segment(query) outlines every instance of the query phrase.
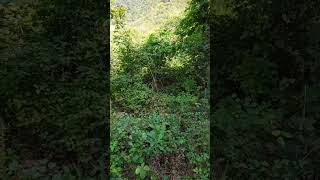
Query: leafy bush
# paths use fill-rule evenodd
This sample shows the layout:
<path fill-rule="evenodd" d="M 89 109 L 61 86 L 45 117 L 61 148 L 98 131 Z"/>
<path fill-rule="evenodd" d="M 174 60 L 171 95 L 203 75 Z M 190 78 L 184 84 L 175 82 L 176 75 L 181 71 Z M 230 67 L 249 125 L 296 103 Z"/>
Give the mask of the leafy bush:
<path fill-rule="evenodd" d="M 159 172 L 166 173 L 167 169 L 180 167 L 190 163 L 196 172 L 196 176 L 207 177 L 208 175 L 208 149 L 208 137 L 202 137 L 204 133 L 208 134 L 208 128 L 207 124 L 198 122 L 205 122 L 205 115 L 201 113 L 194 115 L 193 113 L 187 114 L 182 117 L 172 114 L 161 115 L 154 113 L 155 114 L 143 115 L 136 118 L 129 115 L 125 115 L 120 117 L 116 113 L 111 125 L 111 172 L 114 177 L 121 177 L 124 172 L 129 173 L 129 177 L 134 175 L 138 171 L 147 164 L 150 169 L 150 176 L 158 176 L 163 177 L 163 174 L 154 174 Z M 187 156 L 174 164 L 167 159 L 168 162 L 161 162 L 157 167 L 156 164 L 155 159 L 171 157 L 174 154 L 183 156 Z M 198 130 L 199 126 L 202 126 L 203 131 L 199 132 Z M 206 150 L 202 149 L 207 146 Z M 156 168 L 162 168 L 160 170 Z"/>

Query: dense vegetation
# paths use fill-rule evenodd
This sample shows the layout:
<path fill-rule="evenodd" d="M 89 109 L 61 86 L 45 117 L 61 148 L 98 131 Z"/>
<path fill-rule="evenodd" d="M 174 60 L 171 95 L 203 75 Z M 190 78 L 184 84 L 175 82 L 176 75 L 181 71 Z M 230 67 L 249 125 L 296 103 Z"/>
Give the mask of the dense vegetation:
<path fill-rule="evenodd" d="M 320 179 L 320 83 L 320 35 L 320 1 L 312 0 L 211 0 L 193 0 L 112 0 L 111 23 L 106 12 L 109 2 L 84 0 L 2 0 L 0 6 L 0 61 L 0 179 L 68 179 L 106 179 L 106 164 L 110 164 L 110 175 L 112 179 L 209 179 L 209 163 L 212 170 L 211 179 L 277 180 Z M 109 132 L 111 137 L 109 148 L 107 136 Z M 109 43 L 109 22 L 112 30 Z M 111 69 L 108 69 L 108 60 L 109 54 Z M 110 120 L 110 133 L 107 129 Z"/>
<path fill-rule="evenodd" d="M 211 152 L 213 157 L 212 162 L 214 167 L 213 176 L 218 179 L 319 179 L 320 161 L 320 130 L 319 112 L 320 103 L 319 74 L 320 70 L 319 55 L 319 24 L 319 1 L 256 0 L 248 0 L 232 1 L 214 1 L 211 5 L 211 54 L 212 58 L 211 75 L 212 104 L 211 108 L 212 118 L 211 124 L 212 139 Z"/>
<path fill-rule="evenodd" d="M 151 1 L 147 0 L 116 0 L 113 4 L 114 9 L 118 9 L 123 8 L 123 14 L 125 23 L 124 26 L 132 31 L 136 31 L 141 33 L 135 33 L 135 41 L 144 37 L 140 36 L 146 36 L 158 29 L 165 21 L 172 20 L 175 18 L 178 18 L 187 5 L 188 0 L 176 0 L 168 2 L 163 2 L 163 0 L 155 0 Z M 111 30 L 113 31 L 115 27 L 114 27 L 116 23 L 111 23 Z"/>
<path fill-rule="evenodd" d="M 126 22 L 123 18 L 123 26 L 116 29 L 111 38 L 112 59 L 111 76 L 111 133 L 111 177 L 115 178 L 138 179 L 150 178 L 155 179 L 175 179 L 180 178 L 209 179 L 209 102 L 208 80 L 209 74 L 209 55 L 208 26 L 199 26 L 194 22 L 190 20 L 194 14 L 194 9 L 201 5 L 205 11 L 209 3 L 203 4 L 192 1 L 186 11 L 178 18 L 174 18 L 168 21 L 164 21 L 160 27 L 142 39 L 137 39 L 136 31 L 132 31 L 130 24 L 125 26 Z M 114 7 L 113 15 L 115 19 L 120 16 L 121 7 Z M 144 20 L 144 24 L 154 24 L 152 20 Z M 165 2 L 170 6 L 174 6 L 176 1 Z M 185 27 L 194 27 L 194 29 L 185 29 Z M 149 12 L 141 12 L 141 14 L 149 14 Z M 129 10 L 128 13 L 136 13 Z M 149 16 L 156 19 L 156 16 Z M 164 3 L 159 1 L 160 5 Z"/>
<path fill-rule="evenodd" d="M 53 0 L 44 0 L 38 1 L 28 0 L 18 1 L 5 2 L 0 5 L 1 37 L 0 95 L 1 147 L 1 167 L 7 166 L 6 170 L 2 168 L 0 179 L 103 179 L 105 157 L 107 152 L 103 146 L 106 141 L 106 135 L 108 102 L 108 76 L 105 63 L 108 28 L 108 18 L 105 7 L 108 5 L 103 1 L 85 1 L 71 0 L 67 1 Z"/>

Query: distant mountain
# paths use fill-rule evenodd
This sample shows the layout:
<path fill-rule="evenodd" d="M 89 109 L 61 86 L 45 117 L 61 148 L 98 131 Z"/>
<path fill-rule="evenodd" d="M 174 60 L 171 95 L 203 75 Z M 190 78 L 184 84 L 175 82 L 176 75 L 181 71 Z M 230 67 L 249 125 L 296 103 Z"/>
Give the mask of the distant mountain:
<path fill-rule="evenodd" d="M 114 4 L 114 6 L 117 6 L 122 5 L 126 7 L 127 11 L 127 22 L 131 22 L 142 17 L 143 16 L 143 12 L 147 11 L 149 7 L 150 7 L 154 4 L 155 4 L 159 3 L 160 0 L 153 0 L 155 1 L 147 0 L 116 0 Z"/>
<path fill-rule="evenodd" d="M 127 11 L 126 18 L 126 23 L 128 27 L 135 29 L 141 32 L 148 32 L 153 30 L 161 25 L 163 21 L 175 16 L 184 11 L 187 6 L 189 0 L 116 0 L 113 6 L 118 6 L 122 5 L 126 7 Z"/>

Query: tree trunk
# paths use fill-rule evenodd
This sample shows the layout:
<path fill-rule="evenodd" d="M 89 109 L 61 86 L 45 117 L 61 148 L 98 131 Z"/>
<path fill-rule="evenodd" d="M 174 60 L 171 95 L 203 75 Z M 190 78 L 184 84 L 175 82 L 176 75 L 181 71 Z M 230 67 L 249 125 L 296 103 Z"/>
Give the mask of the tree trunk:
<path fill-rule="evenodd" d="M 152 75 L 153 80 L 152 85 L 153 89 L 157 92 L 159 88 L 157 82 L 157 81 L 155 77 L 153 73 Z"/>

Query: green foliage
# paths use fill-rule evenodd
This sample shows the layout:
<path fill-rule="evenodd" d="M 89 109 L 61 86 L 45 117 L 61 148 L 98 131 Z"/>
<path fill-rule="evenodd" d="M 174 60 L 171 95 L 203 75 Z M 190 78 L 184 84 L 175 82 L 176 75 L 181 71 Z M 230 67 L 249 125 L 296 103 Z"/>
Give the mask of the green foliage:
<path fill-rule="evenodd" d="M 139 32 L 131 31 L 130 27 L 134 26 L 128 21 L 127 28 L 117 29 L 112 33 L 113 36 L 111 40 L 112 48 L 111 76 L 112 102 L 111 133 L 111 171 L 113 179 L 157 179 L 182 178 L 209 179 L 209 138 L 208 97 L 208 41 L 206 41 L 204 30 L 200 29 L 188 35 L 181 33 L 180 25 L 186 17 L 182 15 L 177 19 L 173 19 L 165 23 L 157 30 L 140 39 Z M 154 6 L 157 11 L 162 9 Z M 150 20 L 143 20 L 148 24 Z"/>
<path fill-rule="evenodd" d="M 150 170 L 149 166 L 144 165 L 144 163 L 142 163 L 142 165 L 137 167 L 136 171 L 135 169 L 135 174 L 136 174 L 142 179 L 144 179 L 150 171 Z M 151 179 L 155 179 L 153 175 Z"/>
<path fill-rule="evenodd" d="M 171 154 L 177 154 L 182 153 L 186 155 L 189 162 L 198 170 L 199 176 L 205 176 L 208 172 L 208 149 L 204 151 L 203 148 L 208 146 L 208 137 L 201 137 L 203 134 L 208 132 L 207 124 L 205 124 L 205 115 L 201 113 L 195 115 L 191 113 L 185 114 L 180 117 L 174 114 L 167 114 L 162 117 L 157 112 L 149 115 L 142 115 L 136 118 L 128 115 L 120 116 L 116 114 L 114 115 L 111 126 L 111 165 L 113 176 L 117 177 L 121 177 L 123 171 L 134 172 L 139 175 L 148 173 L 144 165 L 140 166 L 140 165 L 150 162 L 152 167 L 152 158 L 165 157 Z M 168 168 L 169 159 L 168 162 L 164 162 L 160 167 L 164 170 Z M 203 129 L 203 132 L 197 132 L 197 128 Z M 182 161 L 177 163 L 186 163 Z M 155 171 L 159 169 L 151 169 Z M 150 174 L 151 176 L 155 174 Z"/>
<path fill-rule="evenodd" d="M 105 175 L 102 162 L 106 152 L 103 147 L 105 140 L 104 130 L 107 124 L 105 118 L 107 114 L 108 95 L 106 89 L 108 78 L 105 73 L 105 38 L 102 34 L 107 34 L 106 24 L 108 20 L 105 15 L 104 7 L 102 3 L 95 1 L 46 1 L 21 1 L 1 4 L 1 22 L 6 27 L 1 33 L 1 37 L 5 43 L 1 45 L 1 57 L 0 76 L 0 92 L 1 106 L 0 116 L 6 128 L 5 139 L 7 157 L 6 162 L 9 168 L 6 172 L 5 179 L 45 179 L 51 177 L 55 179 L 77 179 L 81 177 L 85 179 L 92 179 L 89 177 L 101 178 Z"/>
<path fill-rule="evenodd" d="M 118 7 L 123 6 L 126 10 L 126 20 L 127 28 L 133 29 L 139 32 L 146 34 L 151 33 L 158 28 L 160 24 L 161 24 L 169 19 L 179 16 L 184 9 L 187 5 L 188 0 L 172 0 L 165 2 L 167 0 L 129 0 L 131 1 L 125 0 L 116 0 L 113 6 Z"/>
<path fill-rule="evenodd" d="M 213 95 L 211 100 L 213 105 L 212 110 L 212 122 L 213 139 L 211 149 L 214 160 L 214 176 L 217 180 L 221 178 L 230 179 L 298 179 L 304 178 L 309 179 L 316 178 L 319 165 L 319 154 L 312 151 L 319 146 L 319 134 L 317 128 L 319 113 L 311 112 L 311 106 L 306 105 L 317 100 L 316 93 L 311 92 L 313 88 L 318 87 L 319 82 L 310 81 L 318 73 L 308 74 L 310 66 L 316 67 L 319 62 L 316 59 L 317 53 L 308 50 L 320 48 L 313 42 L 319 40 L 316 35 L 314 40 L 307 38 L 318 22 L 313 19 L 319 15 L 315 7 L 320 5 L 316 2 L 306 1 L 301 3 L 297 1 L 247 1 L 243 1 L 218 1 L 212 2 L 211 17 L 211 41 L 210 45 L 213 61 L 213 65 L 211 71 Z M 313 104 L 313 108 L 320 105 Z"/>

